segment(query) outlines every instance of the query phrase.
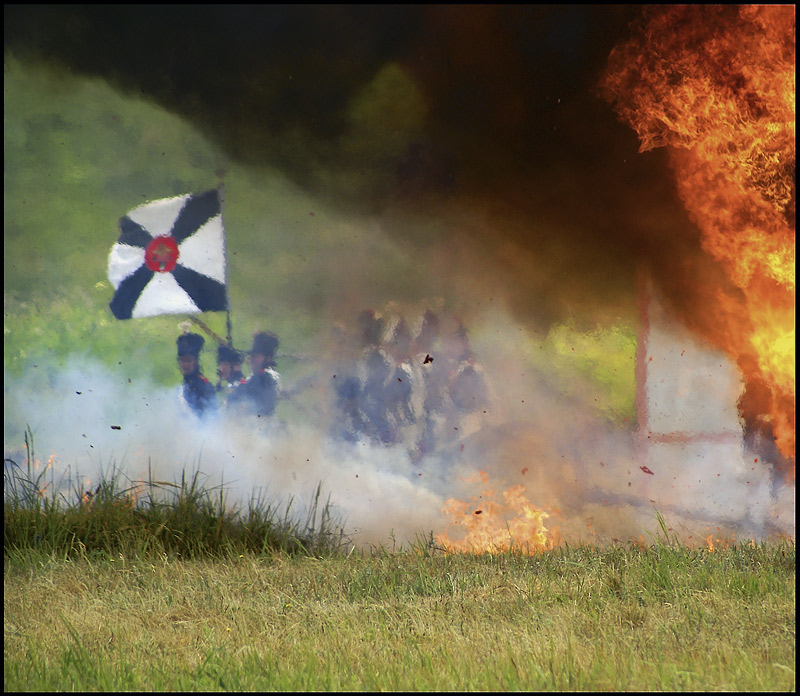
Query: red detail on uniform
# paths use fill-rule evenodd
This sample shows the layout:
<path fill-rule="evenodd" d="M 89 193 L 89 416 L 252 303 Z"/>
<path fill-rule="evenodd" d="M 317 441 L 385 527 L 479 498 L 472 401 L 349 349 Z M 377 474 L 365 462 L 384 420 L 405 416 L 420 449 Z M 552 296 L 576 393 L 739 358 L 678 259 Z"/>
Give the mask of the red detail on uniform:
<path fill-rule="evenodd" d="M 145 263 L 147 268 L 155 272 L 171 272 L 176 266 L 179 255 L 179 249 L 176 241 L 172 236 L 163 235 L 154 238 L 147 246 L 145 250 Z"/>

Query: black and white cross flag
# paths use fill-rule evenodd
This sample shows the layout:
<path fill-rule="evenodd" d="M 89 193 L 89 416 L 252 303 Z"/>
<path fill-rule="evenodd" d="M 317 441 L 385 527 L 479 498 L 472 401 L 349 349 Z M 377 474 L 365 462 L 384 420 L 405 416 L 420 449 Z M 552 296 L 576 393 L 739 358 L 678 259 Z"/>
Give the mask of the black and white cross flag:
<path fill-rule="evenodd" d="M 110 251 L 108 277 L 116 291 L 109 306 L 117 320 L 169 314 L 229 310 L 226 282 L 225 237 L 219 192 L 213 190 L 199 194 L 191 194 L 149 202 L 134 209 L 120 219 L 121 235 Z"/>

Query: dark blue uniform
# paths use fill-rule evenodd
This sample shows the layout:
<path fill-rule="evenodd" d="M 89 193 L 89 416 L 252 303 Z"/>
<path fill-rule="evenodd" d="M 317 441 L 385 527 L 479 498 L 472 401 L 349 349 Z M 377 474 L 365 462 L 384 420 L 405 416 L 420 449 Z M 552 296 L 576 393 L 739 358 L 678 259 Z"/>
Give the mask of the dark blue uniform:
<path fill-rule="evenodd" d="M 201 416 L 216 412 L 217 408 L 216 393 L 214 385 L 198 371 L 189 375 L 185 375 L 182 387 L 181 393 L 186 403 L 196 415 Z"/>
<path fill-rule="evenodd" d="M 244 374 L 240 371 L 233 371 L 228 379 L 220 379 L 216 386 L 216 391 L 222 400 L 227 403 L 231 397 L 231 394 L 242 385 L 246 382 Z"/>
<path fill-rule="evenodd" d="M 245 412 L 255 415 L 268 417 L 274 414 L 279 396 L 279 374 L 271 367 L 266 367 L 255 372 L 243 383 L 236 388 L 229 396 L 229 404 L 235 404 L 242 407 Z"/>

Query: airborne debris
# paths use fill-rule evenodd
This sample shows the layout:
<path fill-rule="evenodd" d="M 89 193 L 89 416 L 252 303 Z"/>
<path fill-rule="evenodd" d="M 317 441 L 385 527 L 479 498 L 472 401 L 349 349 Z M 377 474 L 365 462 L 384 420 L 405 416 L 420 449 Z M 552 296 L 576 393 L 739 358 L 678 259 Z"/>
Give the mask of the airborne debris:
<path fill-rule="evenodd" d="M 650 475 L 654 475 L 654 472 L 650 470 L 647 466 L 640 466 L 640 469 L 645 473 Z"/>

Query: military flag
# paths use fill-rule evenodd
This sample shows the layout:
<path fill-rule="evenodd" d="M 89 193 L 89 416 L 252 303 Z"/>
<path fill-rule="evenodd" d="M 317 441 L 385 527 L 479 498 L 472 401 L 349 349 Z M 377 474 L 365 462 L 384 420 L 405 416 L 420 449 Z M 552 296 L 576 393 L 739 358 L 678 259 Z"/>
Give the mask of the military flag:
<path fill-rule="evenodd" d="M 226 280 L 225 239 L 219 191 L 212 190 L 199 194 L 191 194 L 152 201 L 134 209 L 120 219 L 121 235 L 110 251 L 108 277 L 116 291 L 109 306 L 117 320 L 169 314 L 229 310 Z"/>

